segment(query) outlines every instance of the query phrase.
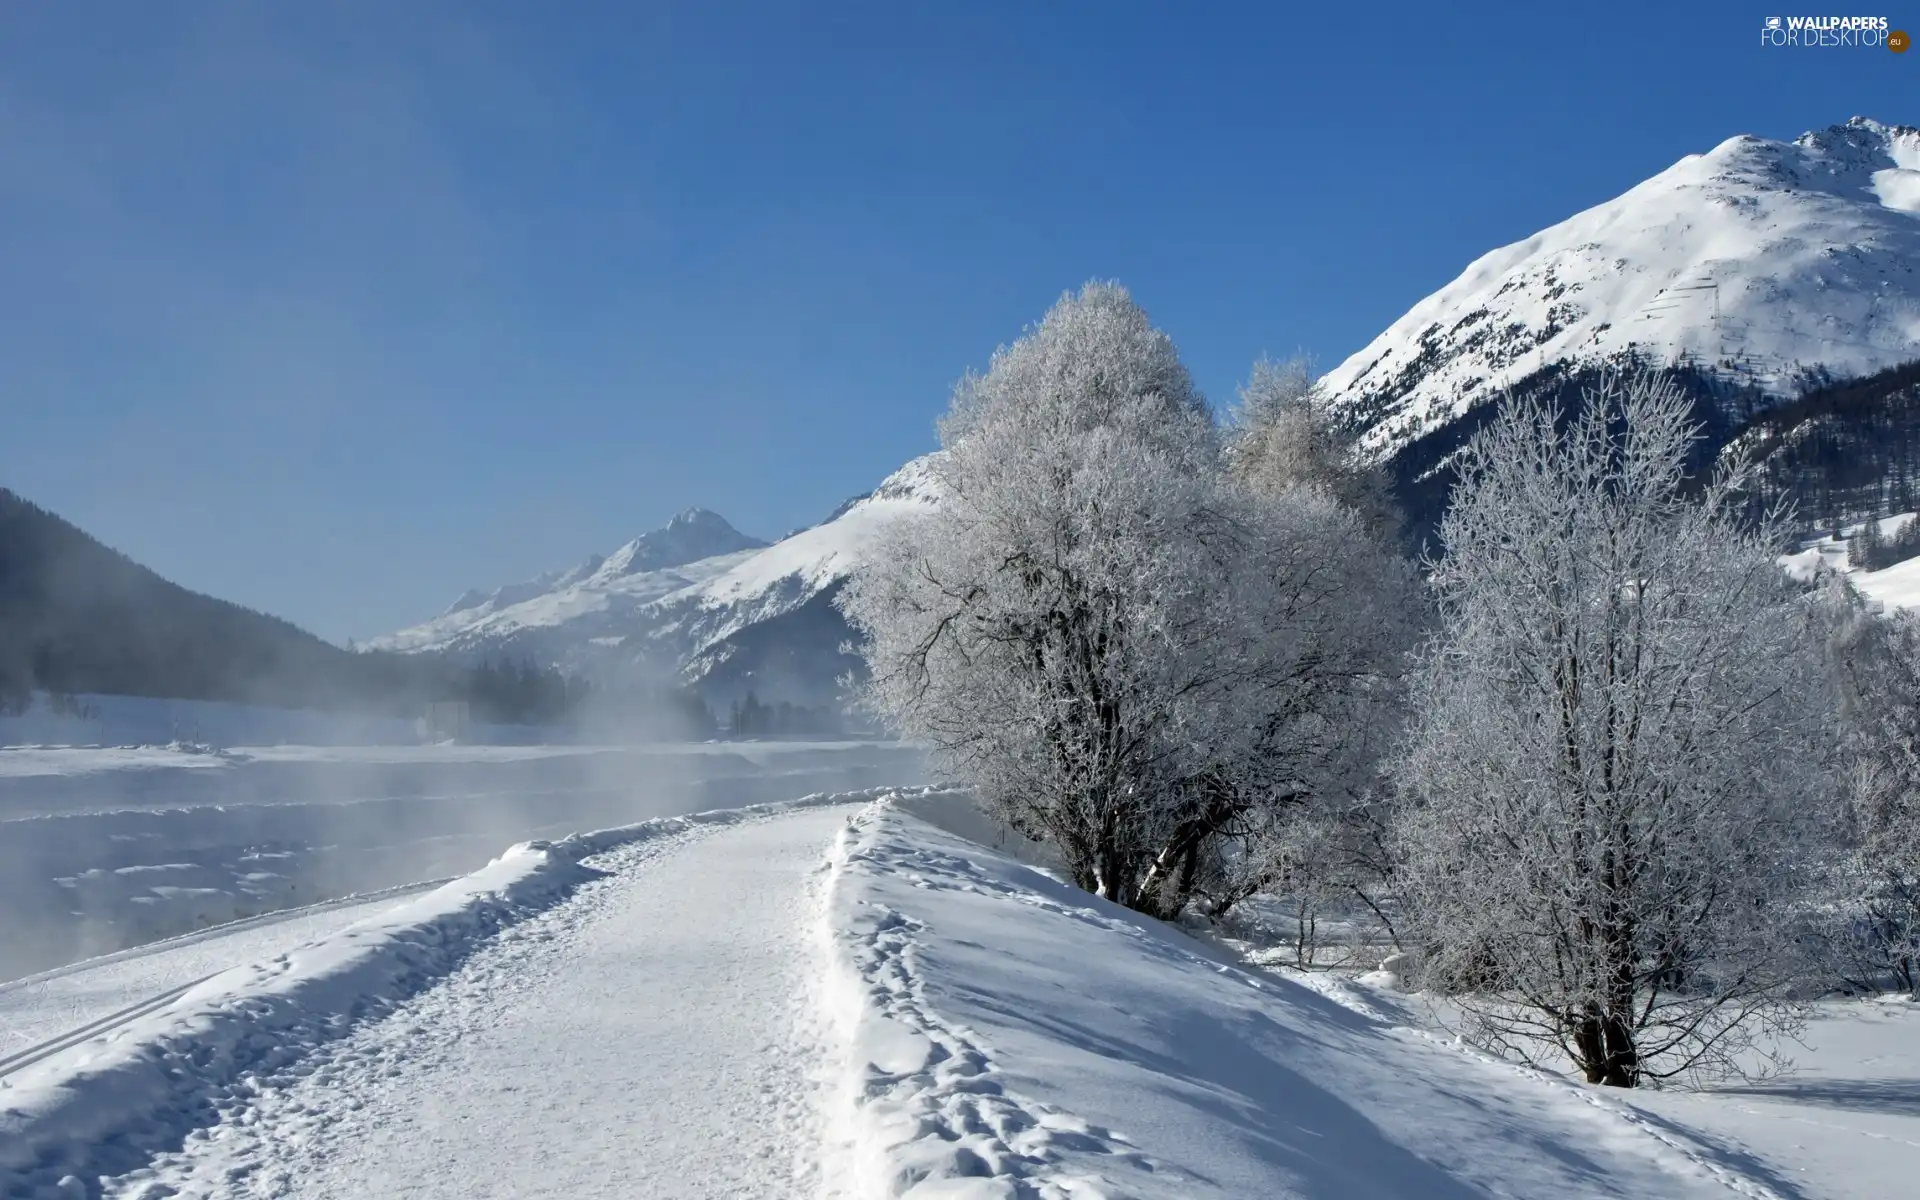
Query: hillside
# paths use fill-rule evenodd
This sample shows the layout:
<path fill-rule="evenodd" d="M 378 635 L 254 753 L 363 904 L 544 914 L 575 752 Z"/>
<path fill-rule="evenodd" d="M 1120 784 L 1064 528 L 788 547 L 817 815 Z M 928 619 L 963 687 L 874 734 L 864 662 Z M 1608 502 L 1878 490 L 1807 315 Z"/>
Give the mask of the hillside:
<path fill-rule="evenodd" d="M 356 653 L 333 645 L 286 621 L 178 586 L 10 491 L 0 488 L 0 712 L 22 710 L 34 692 L 234 702 L 285 709 L 322 708 L 414 717 L 429 700 L 464 699 L 473 703 L 475 719 L 517 723 L 557 720 L 573 706 L 577 690 L 554 671 L 534 669 L 524 662 L 459 663 L 439 654 Z"/>
<path fill-rule="evenodd" d="M 1809 526 L 1885 511 L 1911 472 L 1908 426 L 1920 334 L 1920 130 L 1859 118 L 1783 143 L 1742 135 L 1684 160 L 1615 198 L 1481 258 L 1325 376 L 1322 383 L 1337 414 L 1357 436 L 1364 456 L 1387 467 L 1407 504 L 1416 538 L 1433 530 L 1452 480 L 1444 466 L 1506 395 L 1568 403 L 1607 370 L 1659 368 L 1691 396 L 1706 435 L 1697 466 L 1704 468 L 1730 444 L 1754 448 L 1766 461 L 1761 502 L 1789 499 Z"/>
<path fill-rule="evenodd" d="M 0 689 L 16 703 L 30 687 L 59 692 L 229 700 L 274 705 L 410 704 L 452 685 L 442 663 L 354 655 L 280 619 L 179 587 L 12 492 L 0 488 Z"/>

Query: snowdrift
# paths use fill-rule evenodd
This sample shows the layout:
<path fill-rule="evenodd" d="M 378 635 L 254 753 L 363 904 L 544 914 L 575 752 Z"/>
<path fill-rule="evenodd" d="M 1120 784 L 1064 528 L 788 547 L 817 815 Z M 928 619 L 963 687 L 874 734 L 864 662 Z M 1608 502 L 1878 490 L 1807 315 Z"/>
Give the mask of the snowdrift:
<path fill-rule="evenodd" d="M 1486 1060 L 1367 1015 L 1279 977 L 1243 970 L 1182 933 L 1117 908 L 940 825 L 980 835 L 981 819 L 952 796 L 876 802 L 845 833 L 834 851 L 828 912 L 833 1012 L 848 1052 L 834 1152 L 847 1195 L 970 1198 L 1030 1197 L 1247 1198 L 1723 1196 L 1747 1184 L 1568 1085 Z"/>

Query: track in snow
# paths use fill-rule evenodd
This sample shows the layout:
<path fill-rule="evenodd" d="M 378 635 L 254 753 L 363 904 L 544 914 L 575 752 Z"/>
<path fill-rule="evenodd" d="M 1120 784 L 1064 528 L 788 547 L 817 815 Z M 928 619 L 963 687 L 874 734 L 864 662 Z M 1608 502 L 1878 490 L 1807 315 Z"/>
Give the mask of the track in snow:
<path fill-rule="evenodd" d="M 271 1077 L 253 1080 L 220 1108 L 219 1120 L 143 1170 L 106 1183 L 106 1196 L 517 1197 L 529 1195 L 777 1198 L 818 1192 L 818 1103 L 824 1036 L 816 1031 L 820 865 L 851 805 L 791 812 L 627 846 L 591 861 L 610 876 L 585 885 L 567 902 L 500 932 L 445 981 Z"/>
<path fill-rule="evenodd" d="M 273 956 L 446 882 L 441 878 L 247 918 L 75 963 L 0 984 L 0 1079 L 154 1010 L 225 969 Z"/>

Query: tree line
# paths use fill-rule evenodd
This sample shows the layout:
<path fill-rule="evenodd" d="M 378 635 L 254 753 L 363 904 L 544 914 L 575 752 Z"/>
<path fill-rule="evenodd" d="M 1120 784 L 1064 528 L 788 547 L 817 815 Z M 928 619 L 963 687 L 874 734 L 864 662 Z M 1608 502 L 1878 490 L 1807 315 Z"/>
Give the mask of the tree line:
<path fill-rule="evenodd" d="M 594 691 L 588 679 L 568 676 L 555 666 L 538 667 L 525 658 L 517 664 L 507 661 L 481 663 L 468 674 L 463 696 L 449 698 L 468 699 L 474 719 L 486 722 L 533 725 L 558 723 L 583 706 Z"/>
<path fill-rule="evenodd" d="M 1016 831 L 1047 844 L 1079 887 L 1151 916 L 1228 918 L 1252 896 L 1275 897 L 1305 914 L 1336 900 L 1376 917 L 1421 985 L 1457 998 L 1474 1043 L 1532 1062 L 1571 1061 L 1593 1082 L 1621 1086 L 1746 1070 L 1766 1034 L 1793 1029 L 1808 984 L 1913 987 L 1920 926 L 1920 618 L 1877 616 L 1840 579 L 1793 580 L 1778 566 L 1793 514 L 1753 500 L 1766 481 L 1751 448 L 1709 441 L 1694 396 L 1670 376 L 1622 365 L 1565 392 L 1515 397 L 1484 416 L 1448 453 L 1450 497 L 1423 558 L 1411 558 L 1387 473 L 1364 465 L 1304 365 L 1257 363 L 1231 415 L 1216 419 L 1164 334 L 1119 285 L 1095 283 L 1062 298 L 1037 325 L 956 386 L 933 462 L 941 500 L 927 520 L 898 523 L 838 601 L 866 643 L 865 702 Z"/>
<path fill-rule="evenodd" d="M 811 705 L 782 701 L 769 704 L 762 702 L 754 691 L 750 690 L 730 707 L 726 730 L 733 737 L 779 737 L 832 735 L 844 732 L 844 723 L 839 709 L 827 704 Z"/>

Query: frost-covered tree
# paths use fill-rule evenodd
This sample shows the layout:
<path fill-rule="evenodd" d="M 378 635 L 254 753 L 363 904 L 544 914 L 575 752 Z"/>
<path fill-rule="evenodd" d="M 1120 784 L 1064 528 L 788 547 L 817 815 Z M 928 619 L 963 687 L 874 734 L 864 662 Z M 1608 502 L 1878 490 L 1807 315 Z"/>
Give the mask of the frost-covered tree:
<path fill-rule="evenodd" d="M 1258 360 L 1239 392 L 1226 449 L 1232 471 L 1255 489 L 1272 495 L 1303 484 L 1316 486 L 1359 515 L 1370 534 L 1390 537 L 1401 525 L 1385 473 L 1357 459 L 1351 433 L 1336 417 L 1313 374 L 1311 361 L 1301 356 L 1284 361 Z"/>
<path fill-rule="evenodd" d="M 1794 1019 L 1783 992 L 1793 970 L 1787 907 L 1801 888 L 1822 816 L 1827 777 L 1809 749 L 1823 744 L 1825 696 L 1809 607 L 1775 562 L 1777 524 L 1738 521 L 1737 469 L 1688 496 L 1683 464 L 1696 433 L 1685 398 L 1652 375 L 1610 376 L 1568 417 L 1537 404 L 1509 405 L 1465 450 L 1433 577 L 1441 623 L 1416 679 L 1412 738 L 1396 773 L 1409 800 L 1399 833 L 1430 985 L 1457 994 L 1475 1041 L 1534 1061 L 1557 1046 L 1594 1082 L 1631 1087 L 1651 1078 L 1732 1070 L 1758 1032 Z"/>
<path fill-rule="evenodd" d="M 1823 941 L 1843 979 L 1857 987 L 1877 987 L 1889 982 L 1920 997 L 1920 614 L 1904 609 L 1881 615 L 1870 611 L 1842 580 L 1834 580 L 1840 616 L 1832 644 L 1845 720 L 1848 806 L 1845 850 L 1839 861 L 1839 926 Z"/>
<path fill-rule="evenodd" d="M 928 518 L 898 524 L 840 603 L 867 640 L 870 703 L 904 732 L 932 744 L 940 766 L 1021 831 L 1053 843 L 1079 885 L 1127 906 L 1169 917 L 1183 908 L 1213 847 L 1352 768 L 1340 730 L 1371 699 L 1405 592 L 1405 568 L 1389 556 L 1350 551 L 1360 521 L 1324 491 L 1306 486 L 1270 494 L 1236 484 L 1221 467 L 1221 437 L 1170 341 L 1117 284 L 1089 284 L 957 387 L 932 471 L 941 497 Z"/>
<path fill-rule="evenodd" d="M 1376 612 L 1386 619 L 1374 630 L 1379 654 L 1371 661 L 1367 703 L 1346 713 L 1331 757 L 1347 769 L 1321 772 L 1316 786 L 1296 792 L 1300 804 L 1282 812 L 1255 810 L 1243 834 L 1221 842 L 1205 867 L 1200 891 L 1211 914 L 1222 915 L 1253 894 L 1272 893 L 1292 906 L 1303 930 L 1322 906 L 1377 908 L 1388 865 L 1383 845 L 1385 794 L 1367 769 L 1377 763 L 1400 712 L 1398 654 L 1413 642 L 1417 590 L 1410 570 L 1380 570 L 1399 556 L 1395 538 L 1402 522 L 1383 472 L 1359 460 L 1352 431 L 1335 418 L 1306 358 L 1275 362 L 1263 358 L 1255 363 L 1225 431 L 1223 460 L 1231 484 L 1262 503 L 1287 508 L 1309 493 L 1331 500 L 1356 520 L 1328 528 L 1344 540 L 1344 552 L 1379 572 Z"/>

